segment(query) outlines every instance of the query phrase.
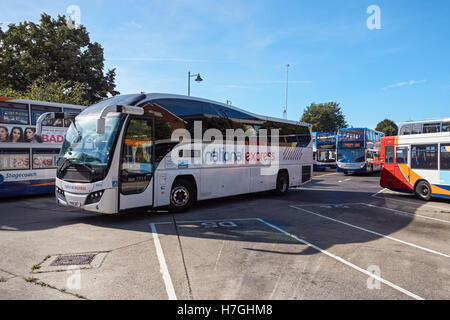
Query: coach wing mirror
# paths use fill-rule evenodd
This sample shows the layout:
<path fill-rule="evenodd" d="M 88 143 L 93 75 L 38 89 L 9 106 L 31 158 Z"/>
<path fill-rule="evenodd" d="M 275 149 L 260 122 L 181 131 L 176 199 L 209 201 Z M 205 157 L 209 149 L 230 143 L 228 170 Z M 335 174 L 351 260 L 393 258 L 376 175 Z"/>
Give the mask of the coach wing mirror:
<path fill-rule="evenodd" d="M 106 117 L 108 113 L 116 112 L 133 115 L 143 115 L 145 110 L 141 107 L 134 106 L 120 105 L 108 105 L 101 110 L 100 116 L 97 120 L 96 125 L 96 133 L 99 134 L 104 134 L 105 132 L 106 124 L 105 117 Z"/>
<path fill-rule="evenodd" d="M 99 134 L 103 134 L 105 133 L 106 123 L 105 118 L 98 118 L 96 124 L 96 133 Z"/>

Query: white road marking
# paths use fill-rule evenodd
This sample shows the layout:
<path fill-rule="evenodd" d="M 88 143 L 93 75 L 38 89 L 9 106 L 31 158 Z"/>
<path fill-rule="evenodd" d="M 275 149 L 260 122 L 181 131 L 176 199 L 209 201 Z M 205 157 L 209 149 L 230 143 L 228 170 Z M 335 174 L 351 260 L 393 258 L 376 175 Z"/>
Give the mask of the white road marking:
<path fill-rule="evenodd" d="M 232 218 L 230 219 L 222 219 L 202 220 L 192 220 L 180 221 L 176 221 L 177 224 L 198 223 L 207 222 L 215 222 L 220 221 L 227 222 L 238 221 L 257 220 L 257 218 Z M 173 221 L 167 222 L 157 222 L 151 224 L 173 224 Z"/>
<path fill-rule="evenodd" d="M 300 187 L 295 187 L 291 189 L 305 190 L 320 191 L 336 191 L 336 189 L 332 188 L 316 188 L 312 187 L 314 188 Z"/>
<path fill-rule="evenodd" d="M 150 224 L 150 225 L 156 249 L 156 251 L 160 266 L 160 271 L 162 275 L 169 300 L 177 300 L 177 299 L 171 278 L 167 266 L 164 255 L 158 236 L 156 229 L 156 227 L 154 223 Z"/>
<path fill-rule="evenodd" d="M 379 208 L 397 213 L 401 215 L 407 215 L 409 216 L 421 218 L 428 219 L 441 222 L 450 224 L 450 221 L 426 216 L 422 215 L 415 214 L 399 210 L 390 208 L 383 206 L 378 206 L 370 204 L 362 203 L 357 203 L 359 204 L 368 206 L 376 208 Z"/>
<path fill-rule="evenodd" d="M 263 220 L 258 218 L 258 220 L 267 225 L 292 238 L 304 244 L 309 246 L 322 253 L 350 267 L 360 272 L 381 282 L 415 299 L 420 300 L 424 300 L 423 298 L 392 283 L 386 280 L 375 274 L 369 272 L 345 260 L 340 257 L 335 255 L 312 244 L 278 227 Z"/>
<path fill-rule="evenodd" d="M 291 205 L 292 208 L 303 211 L 310 214 L 339 223 L 354 228 L 370 233 L 374 234 L 378 236 L 382 237 L 395 241 L 399 242 L 403 244 L 435 254 L 448 258 L 450 257 L 448 254 L 441 253 L 430 249 L 413 244 L 399 239 L 370 230 L 342 221 L 322 215 L 305 209 L 294 206 Z"/>
<path fill-rule="evenodd" d="M 333 207 L 334 206 L 339 206 L 353 205 L 357 205 L 362 203 L 357 202 L 359 203 L 328 203 L 322 204 L 316 203 L 312 204 L 298 205 L 295 205 L 299 207 L 316 206 L 329 206 Z"/>
<path fill-rule="evenodd" d="M 416 201 L 410 201 L 399 199 L 397 199 L 389 197 L 381 196 L 381 193 L 385 193 L 383 192 L 389 189 L 384 189 L 376 193 L 371 195 L 371 197 L 377 198 L 380 199 L 397 201 L 410 204 L 416 205 L 420 205 L 421 207 L 426 206 L 424 207 L 429 207 L 442 210 L 450 210 L 450 208 L 448 207 L 442 207 L 434 205 L 429 204 L 425 202 L 424 203 L 420 203 Z M 395 196 L 397 194 L 393 193 L 387 193 Z"/>
<path fill-rule="evenodd" d="M 334 175 L 339 174 L 335 172 L 333 173 L 328 173 L 326 174 L 313 176 L 313 178 L 316 178 L 317 176 L 317 178 L 325 176 Z"/>

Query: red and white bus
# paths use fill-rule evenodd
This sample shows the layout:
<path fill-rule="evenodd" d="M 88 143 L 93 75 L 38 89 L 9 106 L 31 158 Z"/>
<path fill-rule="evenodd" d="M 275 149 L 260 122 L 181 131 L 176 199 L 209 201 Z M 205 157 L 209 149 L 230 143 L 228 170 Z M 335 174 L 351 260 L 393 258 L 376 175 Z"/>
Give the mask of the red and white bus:
<path fill-rule="evenodd" d="M 429 200 L 433 197 L 446 198 L 450 199 L 450 132 L 439 132 L 432 133 L 383 137 L 381 141 L 381 154 L 384 164 L 381 172 L 380 185 L 385 188 L 395 191 L 411 193 L 424 200 Z"/>

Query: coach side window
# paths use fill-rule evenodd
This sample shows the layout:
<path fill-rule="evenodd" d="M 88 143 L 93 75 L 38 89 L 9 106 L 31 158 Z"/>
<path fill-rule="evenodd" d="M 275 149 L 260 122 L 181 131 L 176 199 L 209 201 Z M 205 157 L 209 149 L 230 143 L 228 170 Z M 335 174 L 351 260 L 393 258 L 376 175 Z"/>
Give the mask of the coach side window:
<path fill-rule="evenodd" d="M 413 145 L 411 151 L 411 168 L 416 169 L 438 169 L 438 152 L 437 154 L 438 149 L 437 145 Z"/>
<path fill-rule="evenodd" d="M 385 146 L 385 163 L 389 164 L 393 164 L 394 162 L 394 146 Z"/>
<path fill-rule="evenodd" d="M 440 166 L 441 170 L 450 170 L 450 144 L 444 144 L 446 145 L 441 145 Z"/>

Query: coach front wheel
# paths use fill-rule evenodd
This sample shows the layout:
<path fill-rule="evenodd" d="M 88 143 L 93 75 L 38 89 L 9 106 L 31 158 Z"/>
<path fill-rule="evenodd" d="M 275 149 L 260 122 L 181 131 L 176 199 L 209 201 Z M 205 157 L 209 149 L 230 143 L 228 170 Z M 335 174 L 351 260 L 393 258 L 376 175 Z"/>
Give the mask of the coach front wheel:
<path fill-rule="evenodd" d="M 196 197 L 196 192 L 195 188 L 189 180 L 185 179 L 177 179 L 174 183 L 171 190 L 170 195 L 170 208 L 171 212 L 183 212 L 189 209 L 195 201 Z"/>

